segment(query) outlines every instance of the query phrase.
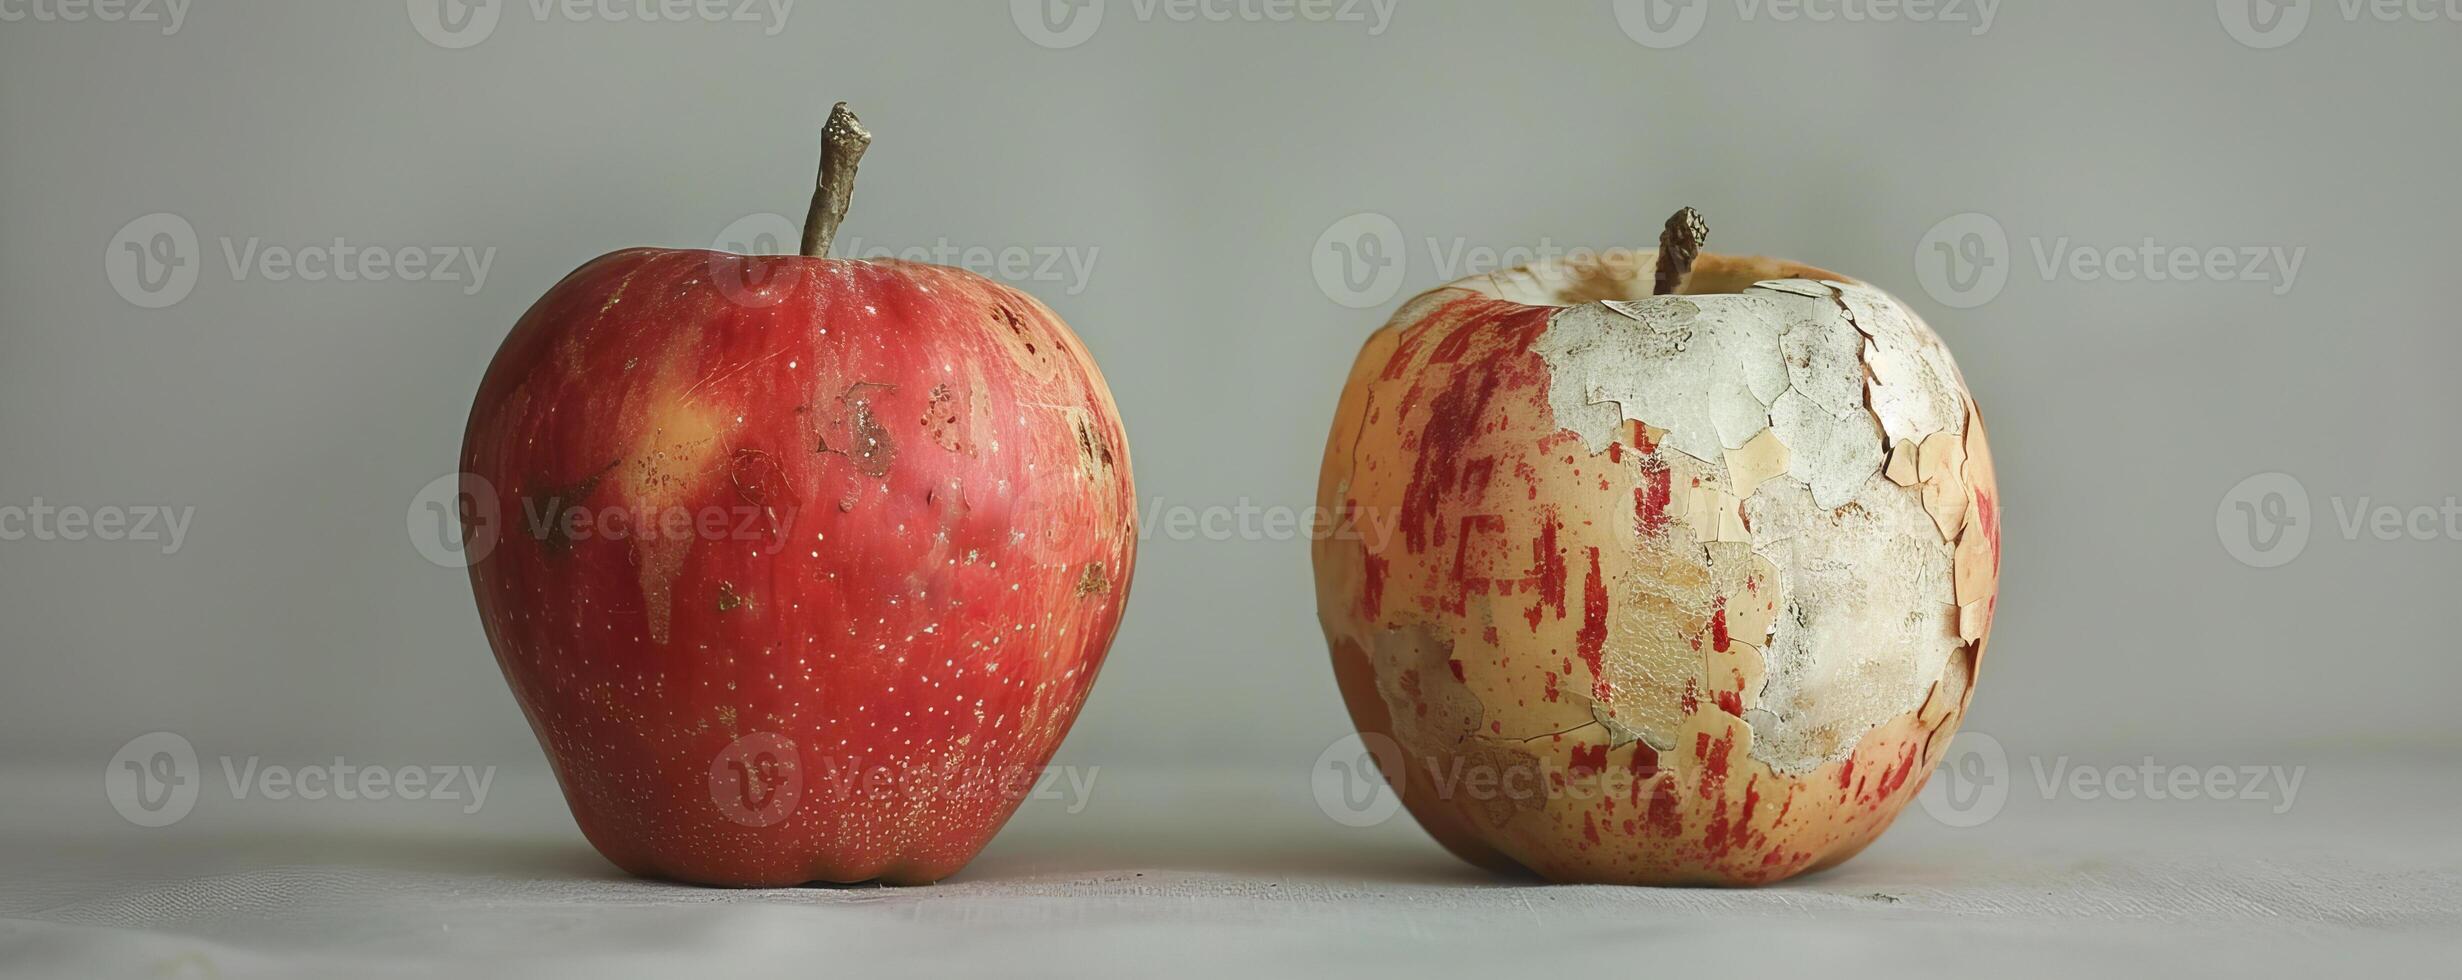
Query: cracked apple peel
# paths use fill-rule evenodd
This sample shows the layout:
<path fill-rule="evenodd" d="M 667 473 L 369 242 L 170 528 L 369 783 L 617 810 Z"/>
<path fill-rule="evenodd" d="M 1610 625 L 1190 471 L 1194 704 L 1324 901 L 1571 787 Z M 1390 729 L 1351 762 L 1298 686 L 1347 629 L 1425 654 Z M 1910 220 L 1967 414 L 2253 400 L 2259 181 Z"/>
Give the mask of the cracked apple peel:
<path fill-rule="evenodd" d="M 1837 864 L 1870 843 L 1920 788 L 1964 715 L 1993 614 L 1999 554 L 1997 491 L 1980 415 L 1944 345 L 1916 316 L 1878 289 L 1827 271 L 1771 258 L 1701 255 L 1669 294 L 1652 295 L 1657 252 L 1640 249 L 1463 279 L 1410 300 L 1365 345 L 1349 374 L 1323 460 L 1318 502 L 1337 518 L 1312 544 L 1321 618 L 1344 700 L 1409 811 L 1444 847 L 1482 867 L 1528 870 L 1557 881 L 1668 884 L 1759 884 Z"/>

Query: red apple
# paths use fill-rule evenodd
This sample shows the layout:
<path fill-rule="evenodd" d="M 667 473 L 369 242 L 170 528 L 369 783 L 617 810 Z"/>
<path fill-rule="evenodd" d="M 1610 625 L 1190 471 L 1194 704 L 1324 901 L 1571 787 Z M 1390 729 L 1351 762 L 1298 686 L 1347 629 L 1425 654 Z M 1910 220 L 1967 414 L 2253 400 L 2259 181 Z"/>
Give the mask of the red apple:
<path fill-rule="evenodd" d="M 822 882 L 928 883 L 957 871 L 989 841 L 1042 771 L 1085 699 L 1123 612 L 1138 536 L 1126 437 L 1108 388 L 1076 335 L 1034 298 L 966 271 L 924 264 L 826 258 L 867 135 L 842 103 L 833 114 L 803 255 L 757 256 L 658 248 L 621 250 L 588 263 L 548 291 L 516 325 L 487 370 L 469 420 L 462 457 L 469 484 L 504 527 L 465 529 L 498 542 L 469 568 L 485 632 L 588 840 L 615 864 L 635 874 L 738 887 Z"/>

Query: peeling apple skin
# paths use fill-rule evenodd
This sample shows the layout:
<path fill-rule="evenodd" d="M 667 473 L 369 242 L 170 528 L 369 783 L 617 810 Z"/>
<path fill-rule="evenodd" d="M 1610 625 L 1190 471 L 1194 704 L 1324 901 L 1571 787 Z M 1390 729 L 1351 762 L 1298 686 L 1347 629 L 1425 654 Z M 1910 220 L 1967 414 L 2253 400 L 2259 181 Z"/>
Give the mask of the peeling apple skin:
<path fill-rule="evenodd" d="M 1108 389 L 1077 337 L 1032 297 L 967 272 L 921 264 L 635 248 L 592 260 L 549 291 L 514 327 L 487 371 L 465 431 L 462 468 L 493 496 L 501 534 L 469 571 L 485 633 L 586 837 L 614 864 L 633 874 L 724 886 L 782 886 L 813 882 L 929 883 L 959 870 L 1008 818 L 1069 729 L 1115 634 L 1129 590 L 1138 535 L 1126 437 Z"/>
<path fill-rule="evenodd" d="M 1414 298 L 1362 347 L 1342 394 L 1323 462 L 1318 501 L 1335 519 L 1312 543 L 1321 619 L 1346 705 L 1410 813 L 1447 849 L 1475 865 L 1567 882 L 1727 886 L 1765 884 L 1838 864 L 1871 843 L 1920 789 L 1965 714 L 1996 603 L 2000 502 L 1980 413 L 1938 337 L 1891 297 L 1833 272 L 1767 258 L 1703 255 L 1678 295 L 1650 297 L 1653 252 L 1475 276 Z"/>

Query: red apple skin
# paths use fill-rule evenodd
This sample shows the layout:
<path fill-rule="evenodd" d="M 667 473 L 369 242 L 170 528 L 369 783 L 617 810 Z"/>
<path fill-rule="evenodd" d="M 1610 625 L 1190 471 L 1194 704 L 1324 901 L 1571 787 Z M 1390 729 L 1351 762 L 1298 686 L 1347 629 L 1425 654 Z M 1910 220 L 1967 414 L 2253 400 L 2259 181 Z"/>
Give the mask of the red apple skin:
<path fill-rule="evenodd" d="M 594 259 L 550 290 L 516 325 L 487 371 L 469 420 L 461 462 L 479 502 L 469 532 L 496 541 L 469 569 L 485 633 L 587 839 L 614 864 L 634 874 L 725 886 L 782 886 L 810 882 L 930 883 L 962 868 L 1009 817 L 1069 729 L 1117 630 L 1133 571 L 1136 511 L 1125 434 L 1105 382 L 1074 334 L 1033 297 L 970 273 L 934 265 L 637 248 Z"/>

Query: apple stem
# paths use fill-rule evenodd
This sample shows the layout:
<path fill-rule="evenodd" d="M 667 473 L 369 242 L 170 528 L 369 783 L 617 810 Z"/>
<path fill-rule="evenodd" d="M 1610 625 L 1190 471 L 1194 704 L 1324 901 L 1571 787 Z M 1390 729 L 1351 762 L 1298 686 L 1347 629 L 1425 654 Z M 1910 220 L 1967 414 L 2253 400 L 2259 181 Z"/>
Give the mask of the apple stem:
<path fill-rule="evenodd" d="M 1661 235 L 1654 284 L 1653 295 L 1667 295 L 1675 293 L 1689 273 L 1707 238 L 1708 231 L 1705 220 L 1693 207 L 1684 207 L 1669 218 Z"/>
<path fill-rule="evenodd" d="M 824 129 L 824 143 L 819 165 L 818 184 L 810 205 L 804 229 L 800 252 L 804 257 L 827 258 L 839 226 L 848 211 L 858 164 L 873 139 L 844 101 L 833 107 Z"/>

